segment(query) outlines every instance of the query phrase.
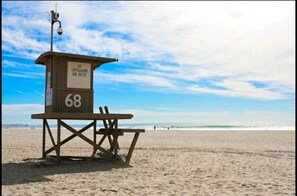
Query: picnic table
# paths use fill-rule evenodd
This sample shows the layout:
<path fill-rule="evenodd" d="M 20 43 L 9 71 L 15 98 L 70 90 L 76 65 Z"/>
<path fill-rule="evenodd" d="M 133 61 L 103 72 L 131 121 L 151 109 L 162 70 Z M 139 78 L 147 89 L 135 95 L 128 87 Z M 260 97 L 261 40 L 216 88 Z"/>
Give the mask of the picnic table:
<path fill-rule="evenodd" d="M 70 158 L 85 160 L 95 160 L 99 159 L 94 155 L 98 150 L 106 158 L 112 159 L 114 160 L 118 158 L 118 152 L 119 146 L 118 141 L 118 137 L 126 133 L 135 133 L 128 152 L 125 162 L 129 164 L 131 157 L 137 141 L 138 137 L 141 132 L 145 132 L 145 129 L 122 129 L 118 128 L 118 120 L 130 119 L 134 116 L 131 114 L 117 114 L 109 113 L 106 106 L 107 113 L 103 113 L 103 110 L 101 109 L 100 113 L 50 113 L 32 114 L 32 119 L 43 119 L 42 154 L 42 158 L 49 158 L 53 159 L 58 162 L 63 158 L 72 159 Z M 93 151 L 92 155 L 87 157 L 69 156 L 61 156 L 61 147 L 75 137 L 78 137 L 88 143 L 93 147 Z M 92 122 L 85 125 L 81 130 L 77 130 L 68 124 L 63 121 L 65 120 L 91 120 Z M 56 143 L 48 122 L 49 119 L 53 120 L 57 120 L 57 132 Z M 61 126 L 73 133 L 70 136 L 61 141 Z M 93 140 L 92 140 L 81 133 L 93 127 Z M 50 137 L 53 146 L 46 150 L 46 130 Z M 101 145 L 106 138 L 108 138 L 110 145 L 110 149 L 103 148 Z M 104 126 L 105 127 L 97 130 L 97 121 L 103 121 Z M 98 144 L 97 142 L 97 135 L 103 135 Z M 56 155 L 50 155 L 48 154 L 54 151 Z"/>

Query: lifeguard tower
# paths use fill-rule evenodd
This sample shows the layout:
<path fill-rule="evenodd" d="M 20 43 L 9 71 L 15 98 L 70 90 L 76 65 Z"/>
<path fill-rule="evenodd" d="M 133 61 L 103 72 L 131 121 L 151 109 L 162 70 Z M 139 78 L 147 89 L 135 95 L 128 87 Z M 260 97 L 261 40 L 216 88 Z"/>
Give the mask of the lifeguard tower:
<path fill-rule="evenodd" d="M 45 100 L 45 113 L 93 113 L 93 100 L 94 102 L 93 90 L 94 70 L 103 64 L 118 61 L 118 59 L 97 57 L 82 55 L 53 52 L 45 52 L 38 57 L 35 62 L 37 64 L 45 65 L 46 69 Z"/>
<path fill-rule="evenodd" d="M 107 107 L 99 107 L 98 110 L 101 113 L 94 113 L 94 92 L 93 88 L 94 74 L 94 70 L 103 64 L 118 61 L 117 59 L 65 53 L 55 52 L 52 51 L 52 41 L 53 23 L 59 22 L 58 34 L 61 35 L 63 31 L 61 27 L 61 22 L 56 18 L 60 15 L 52 10 L 51 41 L 51 51 L 43 53 L 36 59 L 35 63 L 46 66 L 45 73 L 45 88 L 44 113 L 38 114 L 32 114 L 32 119 L 43 119 L 42 158 L 50 158 L 55 160 L 60 163 L 63 158 L 71 159 L 90 160 L 101 160 L 103 157 L 96 157 L 96 152 L 99 151 L 104 155 L 104 158 L 118 159 L 118 149 L 119 151 L 118 136 L 124 135 L 124 133 L 135 133 L 126 158 L 126 163 L 129 163 L 133 151 L 140 133 L 146 131 L 143 129 L 120 129 L 117 121 L 125 119 L 130 119 L 134 116 L 131 114 L 114 114 L 109 112 Z M 79 137 L 93 147 L 93 152 L 88 156 L 69 156 L 61 155 L 61 146 L 70 141 L 75 137 Z M 79 130 L 76 130 L 63 120 L 69 120 L 92 121 Z M 57 136 L 55 140 L 48 122 L 49 119 L 57 120 Z M 62 126 L 73 134 L 61 141 L 61 130 Z M 91 139 L 81 133 L 93 127 L 93 138 Z M 47 131 L 53 146 L 46 150 L 46 133 Z M 111 148 L 106 149 L 101 146 L 103 142 L 107 138 Z M 104 127 L 97 129 L 97 121 L 103 122 Z M 101 140 L 97 143 L 96 135 L 102 135 Z M 55 152 L 55 155 L 50 155 L 51 152 Z"/>

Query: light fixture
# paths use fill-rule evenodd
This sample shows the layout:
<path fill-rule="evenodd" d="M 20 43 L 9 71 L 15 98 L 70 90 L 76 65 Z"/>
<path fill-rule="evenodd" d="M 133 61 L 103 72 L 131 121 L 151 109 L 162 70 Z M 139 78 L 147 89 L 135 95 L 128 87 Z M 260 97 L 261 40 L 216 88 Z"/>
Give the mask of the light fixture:
<path fill-rule="evenodd" d="M 62 35 L 63 31 L 62 27 L 61 26 L 61 22 L 57 19 L 59 18 L 59 14 L 58 12 L 54 12 L 52 9 L 51 14 L 51 53 L 53 50 L 53 26 L 55 22 L 59 22 L 59 26 L 57 30 L 58 35 Z"/>

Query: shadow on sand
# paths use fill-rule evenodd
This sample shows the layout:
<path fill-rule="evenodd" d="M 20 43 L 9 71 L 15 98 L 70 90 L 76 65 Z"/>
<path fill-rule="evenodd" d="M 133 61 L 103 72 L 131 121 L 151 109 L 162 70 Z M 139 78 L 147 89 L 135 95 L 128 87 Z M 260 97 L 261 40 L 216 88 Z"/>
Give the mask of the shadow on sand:
<path fill-rule="evenodd" d="M 41 182 L 52 181 L 45 176 L 48 176 L 58 174 L 83 173 L 102 171 L 109 171 L 113 169 L 125 168 L 132 167 L 125 163 L 122 159 L 116 161 L 100 162 L 95 162 L 91 161 L 85 162 L 77 162 L 57 164 L 42 160 L 37 161 L 31 160 L 26 161 L 18 163 L 8 163 L 2 164 L 2 185 L 11 185 L 31 183 L 37 182 Z"/>

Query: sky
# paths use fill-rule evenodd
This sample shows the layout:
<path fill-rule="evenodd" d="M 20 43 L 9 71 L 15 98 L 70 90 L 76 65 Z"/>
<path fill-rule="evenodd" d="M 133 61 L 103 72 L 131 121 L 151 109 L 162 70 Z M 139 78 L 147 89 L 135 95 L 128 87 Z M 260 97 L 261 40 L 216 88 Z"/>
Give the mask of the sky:
<path fill-rule="evenodd" d="M 98 113 L 98 107 L 107 105 L 112 113 L 130 113 L 135 116 L 128 123 L 175 123 L 205 125 L 260 125 L 267 126 L 274 125 L 295 126 L 295 1 L 164 1 L 160 2 L 148 1 L 65 1 L 2 1 L 2 123 L 16 123 L 41 124 L 41 120 L 31 120 L 31 114 L 44 113 L 45 93 L 45 67 L 34 63 L 39 55 L 50 50 L 50 11 L 57 9 L 64 33 L 60 37 L 56 32 L 59 23 L 54 23 L 54 51 L 100 57 L 117 58 L 118 62 L 104 64 L 94 71 L 94 112 Z"/>

